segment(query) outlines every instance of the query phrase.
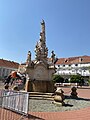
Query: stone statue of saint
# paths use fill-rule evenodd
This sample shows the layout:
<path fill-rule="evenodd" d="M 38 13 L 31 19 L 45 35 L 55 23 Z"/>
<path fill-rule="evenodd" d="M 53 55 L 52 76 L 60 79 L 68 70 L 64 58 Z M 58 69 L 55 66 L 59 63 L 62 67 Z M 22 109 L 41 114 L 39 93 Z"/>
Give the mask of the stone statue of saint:
<path fill-rule="evenodd" d="M 31 60 L 31 53 L 32 52 L 28 51 L 27 60 L 27 62 L 30 62 Z"/>
<path fill-rule="evenodd" d="M 52 63 L 54 63 L 55 59 L 55 55 L 54 51 L 50 52 L 52 53 L 51 56 Z"/>

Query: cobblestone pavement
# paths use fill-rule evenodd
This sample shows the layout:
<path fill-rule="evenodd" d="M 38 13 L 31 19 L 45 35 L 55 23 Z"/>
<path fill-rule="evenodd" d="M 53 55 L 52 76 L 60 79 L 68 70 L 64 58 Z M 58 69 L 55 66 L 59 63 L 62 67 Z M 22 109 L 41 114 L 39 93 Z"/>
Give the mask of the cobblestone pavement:
<path fill-rule="evenodd" d="M 20 116 L 22 115 L 17 115 L 16 113 L 1 109 L 0 110 L 0 120 L 90 120 L 90 107 L 86 107 L 88 108 L 79 109 L 81 110 L 76 110 L 61 112 L 29 112 L 29 114 L 28 118 L 24 118 Z M 78 94 L 79 97 L 86 98 L 90 99 L 90 87 L 84 87 L 80 88 L 77 90 Z M 71 90 L 69 89 L 71 88 L 64 88 L 63 86 L 62 90 L 63 89 L 65 94 L 69 95 Z"/>
<path fill-rule="evenodd" d="M 84 108 L 79 110 L 75 110 L 62 112 L 30 112 L 30 115 L 34 116 L 32 120 L 34 120 L 34 119 L 35 118 L 35 120 L 39 120 L 39 119 L 44 120 L 90 120 L 90 107 L 86 107 L 88 108 Z M 77 89 L 78 95 L 79 97 L 86 98 L 90 99 L 90 87 L 81 87 L 83 88 L 79 88 Z M 64 91 L 64 93 L 69 95 L 71 91 L 71 88 L 66 88 L 62 87 L 62 88 Z M 37 117 L 36 119 L 35 117 Z"/>

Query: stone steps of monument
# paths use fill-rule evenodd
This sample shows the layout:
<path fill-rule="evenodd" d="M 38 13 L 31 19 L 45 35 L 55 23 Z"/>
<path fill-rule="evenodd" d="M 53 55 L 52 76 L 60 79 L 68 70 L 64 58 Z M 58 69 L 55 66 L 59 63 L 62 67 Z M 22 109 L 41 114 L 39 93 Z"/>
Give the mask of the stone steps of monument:
<path fill-rule="evenodd" d="M 32 99 L 42 99 L 46 100 L 44 99 L 49 100 L 53 100 L 54 96 L 52 96 L 52 93 L 48 93 L 36 92 L 29 92 L 29 98 Z"/>

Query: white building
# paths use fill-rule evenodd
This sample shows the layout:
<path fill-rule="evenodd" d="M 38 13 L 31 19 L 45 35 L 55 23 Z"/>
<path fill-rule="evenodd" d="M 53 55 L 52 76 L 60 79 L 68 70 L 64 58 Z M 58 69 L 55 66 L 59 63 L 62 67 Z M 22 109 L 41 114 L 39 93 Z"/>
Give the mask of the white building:
<path fill-rule="evenodd" d="M 66 77 L 70 75 L 74 75 L 79 74 L 82 76 L 88 76 L 89 78 L 90 74 L 90 56 L 77 56 L 79 57 L 75 57 L 63 58 L 59 58 L 56 63 L 55 65 L 57 69 L 56 70 L 56 74 L 63 75 L 61 76 L 66 76 Z"/>
<path fill-rule="evenodd" d="M 15 71 L 18 69 L 19 65 L 20 64 L 15 62 L 2 59 L 0 59 L 0 78 L 4 78 L 4 77 L 9 75 L 11 72 L 12 71 L 16 70 Z"/>

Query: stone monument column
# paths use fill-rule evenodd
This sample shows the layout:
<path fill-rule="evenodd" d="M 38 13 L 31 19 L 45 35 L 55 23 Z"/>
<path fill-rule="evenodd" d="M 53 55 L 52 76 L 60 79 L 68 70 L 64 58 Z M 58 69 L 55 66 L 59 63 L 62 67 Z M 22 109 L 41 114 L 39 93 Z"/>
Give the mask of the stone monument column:
<path fill-rule="evenodd" d="M 46 41 L 45 28 L 45 24 L 44 20 L 42 20 L 41 25 L 40 39 L 39 40 L 36 44 L 35 49 L 35 60 L 32 61 L 31 58 L 31 53 L 29 50 L 28 53 L 26 63 L 25 70 L 26 74 L 28 74 L 30 80 L 29 82 L 31 83 L 26 85 L 31 87 L 31 89 L 29 89 L 30 91 L 41 92 L 54 92 L 54 84 L 52 78 L 52 76 L 55 72 L 55 67 L 54 63 L 55 55 L 53 51 L 52 54 L 52 59 L 51 57 L 53 64 L 49 63 L 48 58 L 49 58 L 48 55 L 48 49 L 46 45 Z M 23 68 L 24 70 L 24 67 L 20 68 L 22 69 Z"/>

